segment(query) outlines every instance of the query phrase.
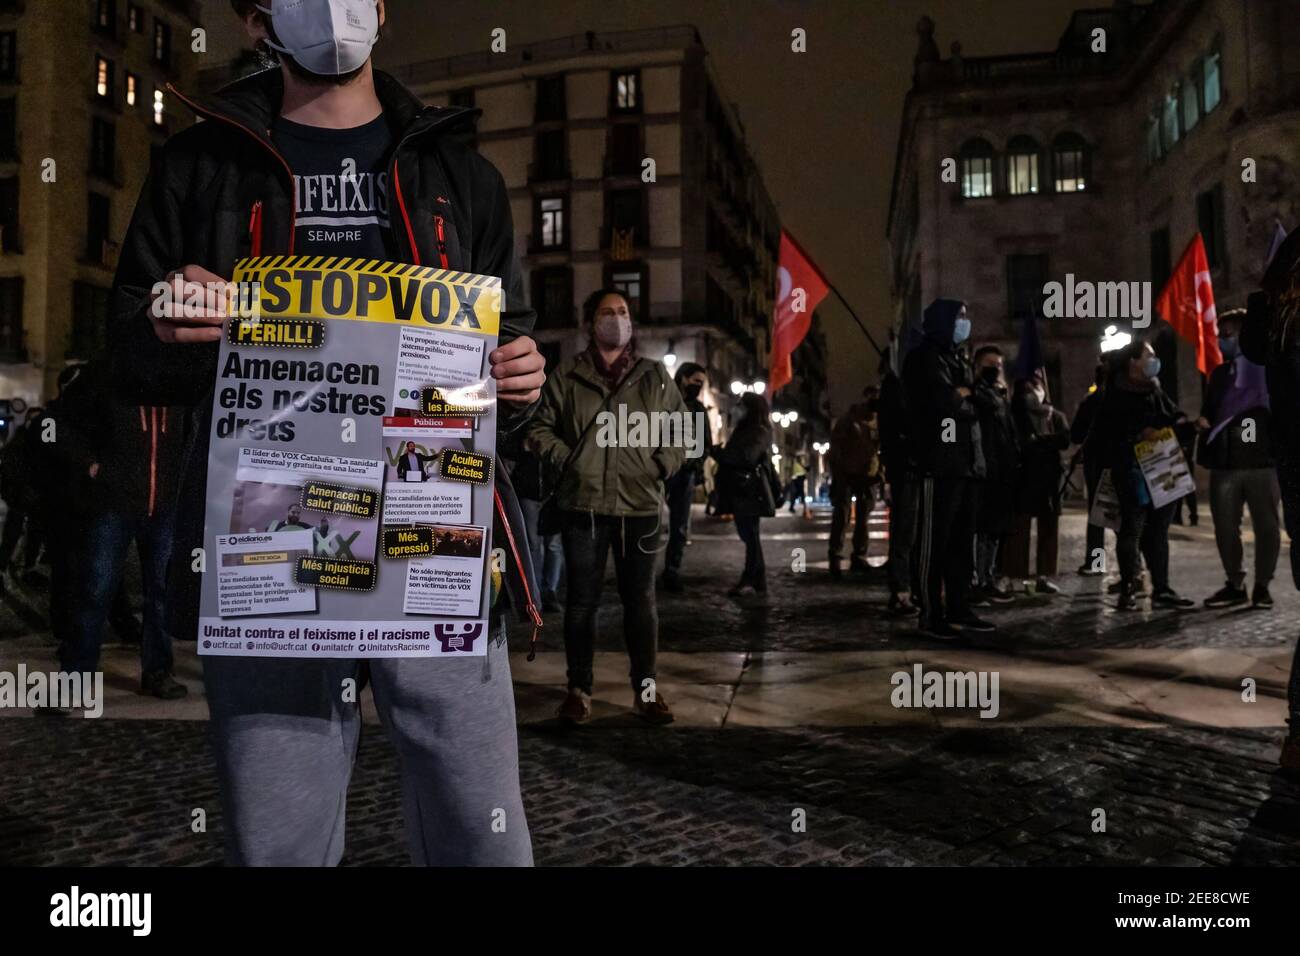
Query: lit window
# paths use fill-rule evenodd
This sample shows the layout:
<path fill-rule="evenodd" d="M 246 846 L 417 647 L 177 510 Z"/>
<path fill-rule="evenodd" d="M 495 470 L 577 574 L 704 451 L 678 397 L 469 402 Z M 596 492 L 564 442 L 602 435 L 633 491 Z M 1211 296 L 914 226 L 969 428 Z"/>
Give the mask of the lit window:
<path fill-rule="evenodd" d="M 1179 141 L 1180 135 L 1177 94 L 1175 90 L 1165 96 L 1162 108 L 1162 141 L 1166 151 Z"/>
<path fill-rule="evenodd" d="M 993 151 L 991 146 L 983 140 L 972 140 L 964 146 L 961 153 L 961 174 L 962 196 L 966 198 L 983 198 L 994 195 L 993 170 Z"/>
<path fill-rule="evenodd" d="M 1220 72 L 1220 53 L 1216 51 L 1208 55 L 1203 62 L 1202 76 L 1203 80 L 1203 89 L 1202 96 L 1203 110 L 1207 114 L 1217 106 L 1221 97 Z"/>
<path fill-rule="evenodd" d="M 139 81 L 136 75 L 129 72 L 126 75 L 126 104 L 133 107 L 137 105 L 137 94 Z"/>
<path fill-rule="evenodd" d="M 1184 134 L 1194 128 L 1199 120 L 1199 95 L 1198 86 L 1195 82 L 1189 81 L 1181 84 L 1181 109 L 1182 129 Z"/>
<path fill-rule="evenodd" d="M 153 99 L 153 123 L 160 126 L 164 124 L 164 109 L 165 107 L 163 90 L 155 87 Z"/>
<path fill-rule="evenodd" d="M 1036 142 L 1028 137 L 1016 137 L 1008 144 L 1006 164 L 1007 190 L 1012 195 L 1023 195 L 1039 193 L 1039 150 Z"/>
<path fill-rule="evenodd" d="M 640 309 L 642 289 L 642 277 L 640 271 L 630 271 L 628 272 L 614 272 L 610 278 L 610 286 L 619 291 L 627 302 L 630 314 L 635 318 L 640 316 Z"/>
<path fill-rule="evenodd" d="M 616 107 L 621 110 L 632 110 L 637 109 L 639 104 L 638 93 L 638 77 L 636 72 L 616 74 L 615 83 Z"/>
<path fill-rule="evenodd" d="M 541 243 L 544 248 L 556 248 L 564 245 L 564 198 L 550 198 L 540 200 Z"/>
<path fill-rule="evenodd" d="M 1082 137 L 1073 133 L 1065 133 L 1056 139 L 1053 146 L 1053 167 L 1054 189 L 1059 193 L 1084 191 L 1087 185 L 1086 162 L 1087 146 Z"/>
<path fill-rule="evenodd" d="M 110 97 L 112 93 L 113 70 L 111 61 L 101 56 L 96 55 L 96 92 L 99 97 L 106 98 Z"/>

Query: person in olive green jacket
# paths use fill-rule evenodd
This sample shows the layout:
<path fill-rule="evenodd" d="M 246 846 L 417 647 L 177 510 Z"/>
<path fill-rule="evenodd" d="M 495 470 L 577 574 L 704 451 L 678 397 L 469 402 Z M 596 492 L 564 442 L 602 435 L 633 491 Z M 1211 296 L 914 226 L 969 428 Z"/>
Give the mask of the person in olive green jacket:
<path fill-rule="evenodd" d="M 627 300 L 617 290 L 601 289 L 584 303 L 584 320 L 592 333 L 588 349 L 561 363 L 549 377 L 529 427 L 527 445 L 548 465 L 561 518 L 567 582 L 564 631 L 567 663 L 568 694 L 557 715 L 563 723 L 578 724 L 590 719 L 596 619 L 608 555 L 611 550 L 624 614 L 624 635 L 630 659 L 634 712 L 653 723 L 670 723 L 673 715 L 654 681 L 658 626 L 654 584 L 664 501 L 663 483 L 682 466 L 694 422 L 672 378 L 661 363 L 638 356 Z"/>

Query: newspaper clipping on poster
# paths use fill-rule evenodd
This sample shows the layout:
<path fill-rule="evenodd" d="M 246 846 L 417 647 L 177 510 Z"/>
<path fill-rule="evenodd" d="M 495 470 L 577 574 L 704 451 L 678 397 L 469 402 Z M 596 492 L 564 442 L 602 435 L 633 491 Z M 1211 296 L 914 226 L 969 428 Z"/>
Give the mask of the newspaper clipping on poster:
<path fill-rule="evenodd" d="M 1195 484 L 1180 445 L 1172 428 L 1167 427 L 1158 431 L 1154 440 L 1137 442 L 1134 447 L 1136 457 L 1152 500 L 1153 507 L 1160 508 L 1195 491 Z"/>
<path fill-rule="evenodd" d="M 386 657 L 481 656 L 487 652 L 496 417 L 495 390 L 486 359 L 497 343 L 501 304 L 500 279 L 398 263 L 317 256 L 242 259 L 233 278 L 240 293 L 240 309 L 226 322 L 213 397 L 204 539 L 205 553 L 198 644 L 200 654 L 279 657 Z"/>

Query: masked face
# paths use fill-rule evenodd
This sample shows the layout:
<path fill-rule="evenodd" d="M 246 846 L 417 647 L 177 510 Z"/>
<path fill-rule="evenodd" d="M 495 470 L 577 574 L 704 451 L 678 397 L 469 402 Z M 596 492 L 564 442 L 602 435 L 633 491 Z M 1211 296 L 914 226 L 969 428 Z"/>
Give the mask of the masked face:
<path fill-rule="evenodd" d="M 258 9 L 269 16 L 278 42 L 267 39 L 267 45 L 289 56 L 307 72 L 324 76 L 337 76 L 352 72 L 364 65 L 377 38 L 379 22 L 376 0 L 272 0 L 269 7 L 259 4 Z"/>
<path fill-rule="evenodd" d="M 689 381 L 684 384 L 684 394 L 686 398 L 693 400 L 698 400 L 703 388 L 703 383 L 699 382 L 691 382 Z"/>
<path fill-rule="evenodd" d="M 602 348 L 611 350 L 620 349 L 627 345 L 632 336 L 632 323 L 625 300 L 618 296 L 611 295 L 604 298 L 597 309 L 594 322 L 593 335 L 598 345 Z"/>
<path fill-rule="evenodd" d="M 1142 372 L 1147 379 L 1154 379 L 1158 376 L 1161 369 L 1161 360 L 1153 354 L 1145 358 L 1142 364 Z"/>
<path fill-rule="evenodd" d="M 960 345 L 965 342 L 969 338 L 971 331 L 971 323 L 964 310 L 955 321 L 953 332 L 953 341 L 954 345 Z"/>
<path fill-rule="evenodd" d="M 990 386 L 998 384 L 1000 371 L 997 365 L 986 365 L 981 367 L 980 374 L 983 381 Z"/>
<path fill-rule="evenodd" d="M 1219 341 L 1220 350 L 1225 361 L 1233 361 L 1240 353 L 1240 349 L 1238 339 L 1236 334 L 1220 336 Z"/>

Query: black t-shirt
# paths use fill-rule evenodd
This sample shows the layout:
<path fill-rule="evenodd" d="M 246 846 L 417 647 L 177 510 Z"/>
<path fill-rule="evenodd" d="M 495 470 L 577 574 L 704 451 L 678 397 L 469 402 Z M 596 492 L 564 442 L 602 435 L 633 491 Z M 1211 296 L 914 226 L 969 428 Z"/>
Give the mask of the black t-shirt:
<path fill-rule="evenodd" d="M 270 133 L 274 144 L 288 163 L 295 180 L 296 229 L 295 253 L 392 259 L 393 253 L 389 219 L 388 168 L 394 137 L 383 114 L 363 126 L 347 129 L 333 129 L 307 126 L 277 117 Z"/>

